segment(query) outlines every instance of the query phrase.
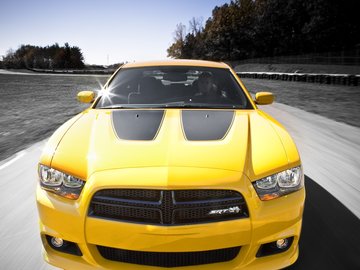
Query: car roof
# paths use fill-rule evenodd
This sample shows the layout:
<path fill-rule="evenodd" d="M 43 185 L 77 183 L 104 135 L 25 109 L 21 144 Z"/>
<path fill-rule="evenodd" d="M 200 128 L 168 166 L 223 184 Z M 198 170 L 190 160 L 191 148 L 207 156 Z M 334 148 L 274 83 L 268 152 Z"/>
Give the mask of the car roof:
<path fill-rule="evenodd" d="M 182 60 L 166 60 L 154 61 L 138 62 L 128 63 L 124 64 L 121 68 L 130 68 L 141 67 L 160 66 L 191 66 L 202 67 L 223 68 L 228 68 L 230 67 L 226 64 L 221 62 L 208 61 L 200 60 L 186 60 L 180 59 Z"/>

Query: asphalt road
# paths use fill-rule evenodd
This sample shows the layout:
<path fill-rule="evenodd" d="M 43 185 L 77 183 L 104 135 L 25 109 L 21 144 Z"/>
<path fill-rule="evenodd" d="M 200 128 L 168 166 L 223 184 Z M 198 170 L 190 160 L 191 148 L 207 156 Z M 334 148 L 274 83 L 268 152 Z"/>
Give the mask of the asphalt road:
<path fill-rule="evenodd" d="M 314 181 L 308 177 L 305 178 L 306 190 L 306 197 L 303 221 L 302 234 L 300 240 L 300 252 L 299 257 L 296 263 L 286 269 L 291 270 L 309 269 L 346 270 L 360 270 L 360 220 L 354 215 L 342 204 L 329 193 Z"/>
<path fill-rule="evenodd" d="M 325 118 L 280 104 L 276 104 L 263 108 L 285 125 L 294 138 L 301 153 L 306 176 L 306 185 L 307 193 L 302 236 L 300 243 L 300 257 L 296 264 L 288 269 L 360 269 L 360 208 L 360 182 L 359 178 L 360 132 L 358 128 L 354 128 Z M 38 142 L 31 147 L 0 163 L 0 236 L 2 240 L 0 247 L 0 269 L 55 269 L 43 262 L 41 255 L 41 243 L 38 230 L 37 212 L 35 201 L 36 167 L 44 142 Z"/>
<path fill-rule="evenodd" d="M 261 108 L 283 124 L 294 140 L 299 150 L 305 174 L 322 186 L 326 190 L 339 200 L 360 219 L 360 128 L 331 120 L 322 116 L 311 113 L 279 103 L 268 106 L 262 106 Z"/>

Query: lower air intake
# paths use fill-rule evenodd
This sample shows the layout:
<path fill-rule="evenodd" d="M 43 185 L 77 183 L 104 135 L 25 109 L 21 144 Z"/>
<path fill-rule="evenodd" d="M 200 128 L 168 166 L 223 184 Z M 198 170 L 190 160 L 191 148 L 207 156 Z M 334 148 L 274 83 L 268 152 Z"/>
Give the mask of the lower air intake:
<path fill-rule="evenodd" d="M 121 262 L 142 265 L 162 267 L 175 267 L 197 265 L 216 263 L 229 261 L 234 259 L 238 254 L 240 250 L 240 247 L 236 247 L 204 251 L 190 252 L 152 252 L 134 251 L 114 248 L 101 246 L 97 246 L 100 253 L 105 259 Z"/>

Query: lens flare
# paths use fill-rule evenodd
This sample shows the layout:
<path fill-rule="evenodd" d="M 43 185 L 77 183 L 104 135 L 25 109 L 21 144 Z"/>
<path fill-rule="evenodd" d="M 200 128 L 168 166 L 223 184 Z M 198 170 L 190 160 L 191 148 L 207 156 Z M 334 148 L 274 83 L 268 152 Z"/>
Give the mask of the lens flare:
<path fill-rule="evenodd" d="M 97 95 L 102 97 L 102 101 L 100 101 L 100 105 L 102 103 L 107 103 L 111 104 L 111 106 L 118 104 L 118 101 L 121 100 L 126 102 L 127 104 L 127 96 L 117 94 L 113 91 L 112 90 L 117 88 L 117 85 L 112 85 L 105 87 L 99 82 L 98 82 L 101 87 L 101 89 L 99 90 L 97 90 Z"/>

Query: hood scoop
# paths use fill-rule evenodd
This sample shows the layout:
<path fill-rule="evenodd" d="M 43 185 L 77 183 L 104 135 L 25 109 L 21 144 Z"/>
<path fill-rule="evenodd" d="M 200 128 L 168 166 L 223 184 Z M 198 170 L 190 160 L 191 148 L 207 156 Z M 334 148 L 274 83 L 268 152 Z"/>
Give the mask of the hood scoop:
<path fill-rule="evenodd" d="M 112 120 L 113 126 L 118 138 L 125 140 L 143 140 L 147 141 L 154 140 L 160 128 L 165 113 L 164 110 L 121 110 L 117 111 L 112 111 Z"/>
<path fill-rule="evenodd" d="M 220 140 L 224 138 L 231 126 L 235 115 L 234 111 L 205 110 L 182 110 L 182 123 L 184 132 L 187 140 L 191 141 Z"/>

